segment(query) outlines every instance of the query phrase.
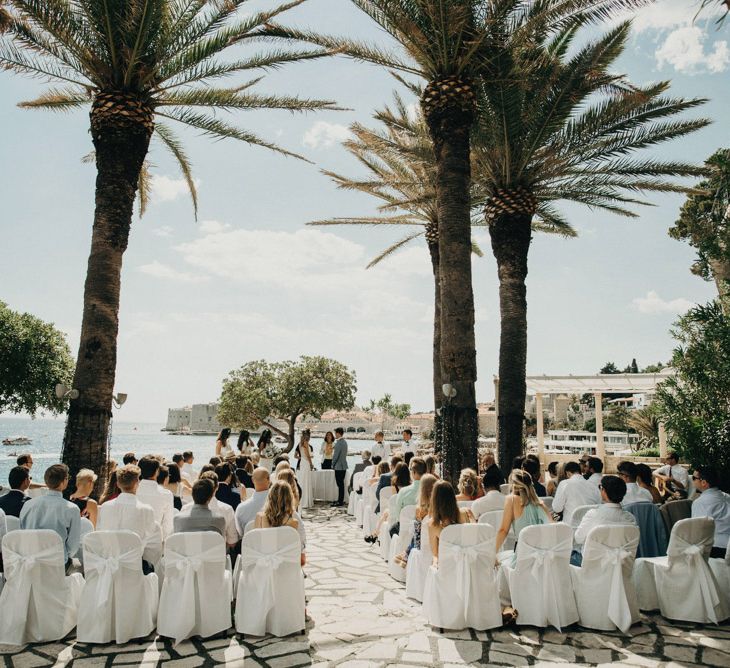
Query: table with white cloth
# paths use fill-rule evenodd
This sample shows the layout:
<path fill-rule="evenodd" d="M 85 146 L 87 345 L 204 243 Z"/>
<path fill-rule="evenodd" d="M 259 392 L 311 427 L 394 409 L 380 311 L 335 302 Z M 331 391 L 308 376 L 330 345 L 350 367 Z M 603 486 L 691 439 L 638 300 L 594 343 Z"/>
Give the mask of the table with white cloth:
<path fill-rule="evenodd" d="M 338 500 L 338 491 L 335 476 L 335 471 L 331 469 L 325 469 L 323 470 L 315 470 L 311 472 L 312 480 L 312 492 L 314 500 L 321 500 L 333 502 Z M 347 490 L 351 474 L 348 469 L 345 479 L 345 502 L 347 502 L 349 496 Z"/>

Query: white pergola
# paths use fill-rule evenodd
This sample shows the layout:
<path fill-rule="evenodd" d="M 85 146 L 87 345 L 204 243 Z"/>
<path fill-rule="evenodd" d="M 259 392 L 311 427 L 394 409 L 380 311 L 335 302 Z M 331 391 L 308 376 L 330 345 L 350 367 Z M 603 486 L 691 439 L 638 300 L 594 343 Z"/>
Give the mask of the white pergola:
<path fill-rule="evenodd" d="M 659 373 L 619 374 L 602 374 L 586 376 L 569 375 L 565 376 L 530 376 L 526 378 L 528 395 L 535 395 L 536 405 L 538 452 L 542 460 L 544 453 L 544 426 L 542 400 L 544 394 L 568 394 L 566 395 L 591 393 L 595 396 L 596 416 L 596 454 L 600 459 L 605 459 L 605 449 L 603 423 L 602 398 L 604 394 L 649 393 L 654 392 L 657 385 L 673 375 L 673 370 L 666 369 Z M 659 436 L 660 456 L 667 457 L 667 439 L 664 424 L 659 424 Z"/>

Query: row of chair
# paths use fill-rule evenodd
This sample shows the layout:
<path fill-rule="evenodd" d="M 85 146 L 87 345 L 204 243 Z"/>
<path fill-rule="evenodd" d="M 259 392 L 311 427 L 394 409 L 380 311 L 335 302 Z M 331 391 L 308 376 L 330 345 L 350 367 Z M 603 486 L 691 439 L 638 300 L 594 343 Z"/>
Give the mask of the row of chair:
<path fill-rule="evenodd" d="M 156 573 L 144 574 L 142 563 L 143 546 L 138 536 L 131 531 L 92 531 L 83 537 L 84 573 L 65 574 L 63 544 L 57 532 L 45 530 L 12 531 L 6 534 L 2 543 L 4 585 L 0 594 L 0 643 L 12 645 L 60 640 L 76 627 L 78 641 L 89 643 L 124 642 L 149 635 L 156 627 L 159 634 L 176 639 L 176 643 L 195 635 L 208 637 L 227 630 L 232 626 L 231 604 L 236 590 L 235 627 L 241 634 L 262 635 L 268 632 L 281 636 L 305 630 L 304 583 L 300 562 L 301 545 L 298 533 L 290 527 L 246 531 L 236 569 L 236 588 L 227 561 L 224 538 L 214 532 L 172 534 L 166 541 L 162 564 L 164 580 L 158 596 L 158 579 Z"/>

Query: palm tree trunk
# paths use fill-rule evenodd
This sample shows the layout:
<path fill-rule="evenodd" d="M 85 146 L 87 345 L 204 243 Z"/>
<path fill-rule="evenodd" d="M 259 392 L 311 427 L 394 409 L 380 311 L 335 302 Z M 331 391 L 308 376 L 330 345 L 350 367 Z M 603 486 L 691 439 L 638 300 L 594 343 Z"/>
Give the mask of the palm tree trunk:
<path fill-rule="evenodd" d="M 99 474 L 98 487 L 103 487 L 107 471 L 111 413 L 116 367 L 120 281 L 123 254 L 127 247 L 140 171 L 148 149 L 151 130 L 149 126 L 126 122 L 123 127 L 109 118 L 96 122 L 92 108 L 92 136 L 96 152 L 97 173 L 94 220 L 84 293 L 84 307 L 79 348 L 73 384 L 79 392 L 79 398 L 70 402 L 64 436 L 62 459 L 69 467 L 72 478 L 80 468 L 90 468 Z"/>
<path fill-rule="evenodd" d="M 501 215 L 489 226 L 492 247 L 498 268 L 501 323 L 499 356 L 498 447 L 499 466 L 506 471 L 511 467 L 512 460 L 523 452 L 523 434 L 526 391 L 527 321 L 526 282 L 528 253 L 531 240 L 531 216 L 527 214 Z"/>
<path fill-rule="evenodd" d="M 442 409 L 442 457 L 444 478 L 456 482 L 463 466 L 476 467 L 477 457 L 478 422 L 475 391 L 476 371 L 476 357 L 474 327 L 474 306 L 471 269 L 470 134 L 473 114 L 454 105 L 426 115 L 435 153 L 437 170 L 436 187 L 439 239 L 438 249 L 439 255 L 441 344 L 440 351 L 442 383 L 450 384 L 457 392 L 452 398 L 444 398 Z"/>
<path fill-rule="evenodd" d="M 442 447 L 442 441 L 441 412 L 443 401 L 441 366 L 441 302 L 438 245 L 437 241 L 428 245 L 431 258 L 434 281 L 434 322 L 433 345 L 433 381 L 434 403 L 434 451 L 440 454 Z"/>

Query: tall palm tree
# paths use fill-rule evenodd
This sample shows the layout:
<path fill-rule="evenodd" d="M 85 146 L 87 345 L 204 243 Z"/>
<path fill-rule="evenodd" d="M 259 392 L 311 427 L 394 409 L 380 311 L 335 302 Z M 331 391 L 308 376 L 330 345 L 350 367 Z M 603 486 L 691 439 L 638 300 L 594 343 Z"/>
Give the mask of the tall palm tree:
<path fill-rule="evenodd" d="M 0 38 L 0 68 L 45 79 L 58 84 L 22 107 L 64 111 L 90 105 L 90 123 L 97 172 L 95 213 L 85 289 L 80 344 L 73 385 L 80 395 L 70 403 L 63 447 L 63 458 L 73 473 L 84 465 L 103 472 L 106 462 L 116 362 L 121 266 L 129 235 L 135 197 L 152 133 L 173 153 L 194 192 L 189 163 L 179 138 L 166 121 L 180 122 L 214 138 L 231 138 L 291 155 L 288 151 L 216 116 L 216 112 L 244 109 L 280 109 L 300 111 L 333 107 L 331 102 L 254 93 L 251 89 L 257 78 L 229 88 L 217 85 L 220 78 L 323 55 L 327 50 L 273 48 L 243 56 L 229 47 L 266 40 L 266 23 L 304 1 L 296 0 L 266 11 L 243 13 L 244 0 L 5 0 L 7 28 Z M 219 57 L 230 50 L 230 58 Z"/>
<path fill-rule="evenodd" d="M 509 34 L 525 20 L 515 13 L 495 38 L 505 41 L 501 56 L 487 64 L 477 82 L 479 118 L 473 140 L 475 153 L 475 190 L 479 193 L 498 271 L 501 319 L 499 363 L 498 440 L 500 462 L 509 462 L 521 452 L 526 388 L 527 319 L 526 284 L 532 220 L 537 216 L 556 223 L 564 220 L 553 203 L 563 199 L 624 216 L 637 216 L 628 206 L 646 203 L 642 192 L 685 192 L 688 186 L 672 182 L 668 177 L 697 176 L 702 169 L 684 162 L 657 159 L 638 152 L 692 132 L 709 124 L 707 119 L 676 120 L 672 117 L 701 104 L 704 100 L 667 97 L 666 81 L 637 88 L 611 72 L 629 37 L 629 23 L 616 26 L 604 36 L 570 52 L 579 26 L 566 24 L 557 34 L 532 23 L 533 38 L 519 48 L 511 47 Z"/>

